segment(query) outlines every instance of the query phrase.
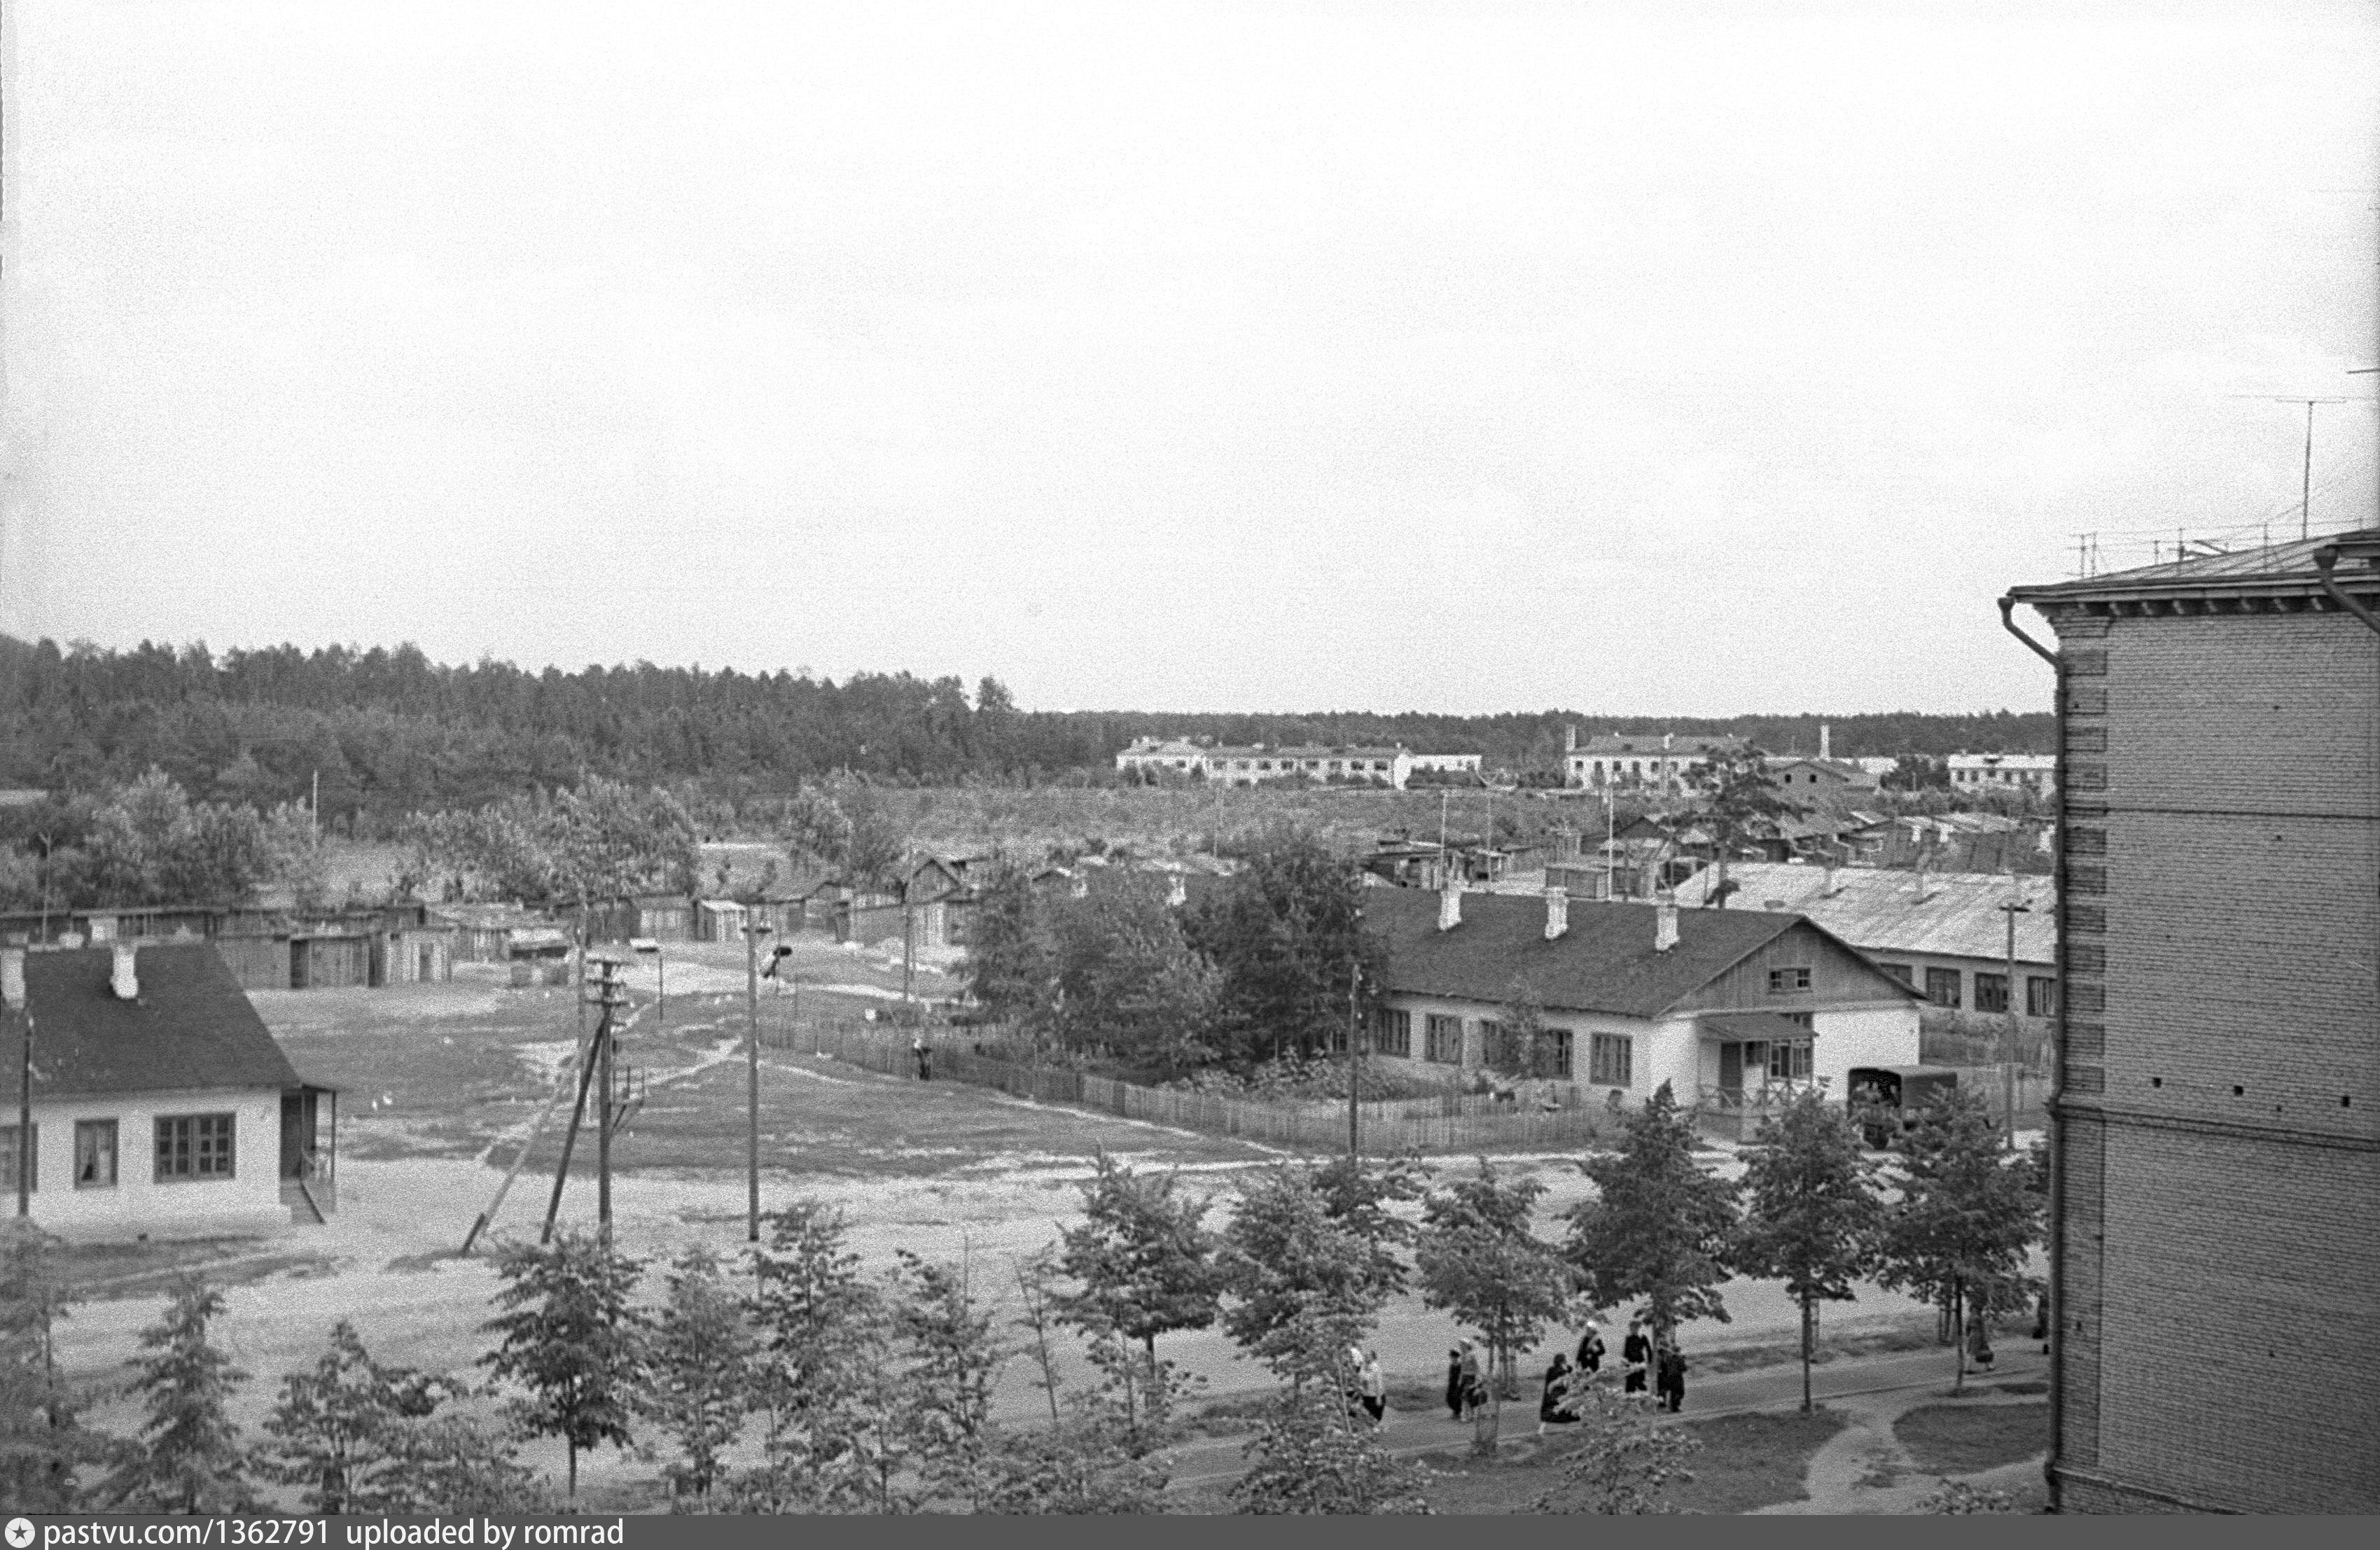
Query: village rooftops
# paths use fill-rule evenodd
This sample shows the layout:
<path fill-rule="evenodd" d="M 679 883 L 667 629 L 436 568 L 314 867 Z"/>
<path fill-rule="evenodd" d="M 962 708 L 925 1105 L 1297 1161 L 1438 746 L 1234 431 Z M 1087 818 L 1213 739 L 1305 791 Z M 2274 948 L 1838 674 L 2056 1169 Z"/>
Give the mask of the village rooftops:
<path fill-rule="evenodd" d="M 299 1077 L 256 1012 L 229 967 L 211 943 L 140 943 L 134 961 L 138 995 L 128 1001 L 114 987 L 116 948 L 28 951 L 23 965 L 27 1006 L 34 1021 L 32 1095 L 36 1099 L 166 1090 L 299 1087 Z"/>
<path fill-rule="evenodd" d="M 1430 890 L 1378 890 L 1364 894 L 1365 923 L 1382 937 L 1387 950 L 1382 988 L 1393 993 L 1506 1004 L 1521 995 L 1548 1009 L 1657 1019 L 1796 925 L 1801 916 L 1760 911 L 1678 909 L 1676 942 L 1667 952 L 1656 950 L 1659 905 L 1572 900 L 1562 935 L 1547 939 L 1548 905 L 1542 898 L 1475 892 L 1462 894 L 1460 924 L 1439 929 L 1440 896 Z M 1877 979 L 1905 992 L 1906 988 L 1876 970 Z"/>
<path fill-rule="evenodd" d="M 1981 873 L 1936 873 L 1772 863 L 1731 863 L 1726 871 L 1733 890 L 1723 911 L 1700 910 L 1718 882 L 1717 868 L 1706 868 L 1677 890 L 1679 903 L 1695 914 L 1763 914 L 1781 921 L 1798 914 L 1861 950 L 1925 956 L 1998 960 L 2007 952 L 2007 917 L 1998 907 L 2014 896 L 2030 904 L 2030 912 L 2017 914 L 2016 954 L 2021 963 L 2046 963 L 2055 962 L 2056 928 L 2052 878 Z"/>

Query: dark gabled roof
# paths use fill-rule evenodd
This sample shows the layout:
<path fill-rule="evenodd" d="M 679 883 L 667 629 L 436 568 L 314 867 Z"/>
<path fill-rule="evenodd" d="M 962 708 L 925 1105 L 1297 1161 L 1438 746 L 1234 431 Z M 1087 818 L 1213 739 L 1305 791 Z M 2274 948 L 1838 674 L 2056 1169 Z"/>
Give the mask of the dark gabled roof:
<path fill-rule="evenodd" d="M 1385 988 L 1396 992 L 1502 1003 L 1513 999 L 1516 989 L 1547 1008 L 1648 1018 L 1660 1016 L 1753 952 L 1802 922 L 1798 915 L 1755 911 L 1679 910 L 1680 940 L 1667 953 L 1655 951 L 1657 906 L 1573 900 L 1568 905 L 1568 929 L 1558 940 L 1544 939 L 1547 906 L 1542 897 L 1466 892 L 1462 897 L 1462 924 L 1442 933 L 1437 926 L 1439 898 L 1434 890 L 1384 890 L 1365 894 L 1365 919 L 1388 945 Z"/>
<path fill-rule="evenodd" d="M 2010 598 L 2048 607 L 2069 602 L 2212 596 L 2303 596 L 2319 592 L 2322 574 L 2315 559 L 2326 550 L 2337 551 L 2336 581 L 2343 587 L 2369 593 L 2380 570 L 2380 528 L 2370 528 L 2225 551 L 2209 544 L 2175 561 L 2063 582 L 2012 587 Z"/>
<path fill-rule="evenodd" d="M 122 1001 L 112 989 L 113 949 L 29 951 L 25 966 L 27 1004 L 35 1023 L 33 1096 L 41 1098 L 75 1095 L 200 1089 L 296 1087 L 300 1080 L 212 944 L 140 944 L 135 963 L 138 999 Z"/>
<path fill-rule="evenodd" d="M 1776 1011 L 1755 1011 L 1723 1012 L 1704 1011 L 1698 1014 L 1697 1022 L 1710 1031 L 1734 1040 L 1791 1040 L 1811 1037 L 1811 1028 Z"/>

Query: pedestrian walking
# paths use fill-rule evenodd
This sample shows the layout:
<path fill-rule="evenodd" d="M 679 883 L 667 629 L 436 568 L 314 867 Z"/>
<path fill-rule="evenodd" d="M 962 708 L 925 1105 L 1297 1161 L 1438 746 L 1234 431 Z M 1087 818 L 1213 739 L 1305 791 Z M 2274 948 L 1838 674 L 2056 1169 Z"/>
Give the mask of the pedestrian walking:
<path fill-rule="evenodd" d="M 1621 1348 L 1625 1372 L 1623 1393 L 1630 1396 L 1645 1396 L 1647 1387 L 1648 1366 L 1652 1353 L 1651 1342 L 1645 1333 L 1639 1318 L 1632 1317 Z"/>
<path fill-rule="evenodd" d="M 1658 1402 L 1673 1413 L 1680 1410 L 1684 1397 L 1686 1362 L 1682 1351 L 1673 1342 L 1664 1342 L 1658 1355 Z"/>
<path fill-rule="evenodd" d="M 913 1041 L 913 1051 L 917 1063 L 919 1081 L 929 1081 L 931 1049 L 920 1034 Z"/>
<path fill-rule="evenodd" d="M 1598 1373 L 1607 1350 L 1598 1326 L 1591 1322 L 1586 1327 L 1579 1343 L 1573 1365 L 1577 1371 L 1588 1374 Z"/>
<path fill-rule="evenodd" d="M 2035 1319 L 2031 1338 L 2042 1342 L 2042 1352 L 2046 1355 L 2049 1350 L 2049 1301 L 2046 1286 L 2039 1293 L 2035 1314 Z"/>
<path fill-rule="evenodd" d="M 1384 1423 L 1385 1406 L 1385 1383 L 1384 1376 L 1376 1350 L 1366 1352 L 1362 1375 L 1362 1389 L 1365 1408 L 1376 1428 Z"/>
<path fill-rule="evenodd" d="M 1475 1418 L 1478 1410 L 1486 1404 L 1488 1396 L 1482 1362 L 1476 1348 L 1467 1339 L 1462 1346 L 1463 1414 L 1465 1419 Z"/>
<path fill-rule="evenodd" d="M 1463 1387 L 1463 1382 L 1462 1352 L 1459 1348 L 1450 1349 L 1444 1398 L 1451 1418 L 1458 1421 L 1462 1418 Z"/>
<path fill-rule="evenodd" d="M 1574 1371 L 1566 1354 L 1557 1351 L 1547 1369 L 1540 1406 L 1536 1435 L 1543 1436 L 1548 1426 L 1574 1423 L 1578 1417 L 1568 1409 L 1569 1393 Z"/>

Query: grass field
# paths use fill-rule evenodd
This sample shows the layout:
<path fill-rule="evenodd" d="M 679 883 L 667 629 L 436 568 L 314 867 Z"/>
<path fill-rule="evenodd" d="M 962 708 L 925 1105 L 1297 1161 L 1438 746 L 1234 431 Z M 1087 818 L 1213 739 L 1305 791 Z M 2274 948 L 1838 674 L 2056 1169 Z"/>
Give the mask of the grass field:
<path fill-rule="evenodd" d="M 2022 1461 L 2046 1451 L 2048 1445 L 2048 1407 L 2045 1404 L 1932 1405 L 1911 1411 L 1895 1422 L 1895 1436 L 1908 1451 L 1919 1469 L 1931 1473 L 1963 1475 Z"/>
<path fill-rule="evenodd" d="M 1666 1498 L 1680 1509 L 1694 1513 L 1735 1514 L 1777 1503 L 1805 1499 L 1804 1476 L 1810 1458 L 1846 1424 L 1841 1415 L 1823 1408 L 1813 1413 L 1730 1415 L 1684 1424 L 1705 1446 L 1687 1464 L 1695 1479 L 1672 1483 Z M 1430 1471 L 1427 1500 L 1438 1514 L 1526 1514 L 1543 1495 L 1561 1488 L 1569 1449 L 1550 1447 L 1531 1455 L 1485 1461 L 1461 1450 L 1424 1456 L 1421 1461 Z"/>
<path fill-rule="evenodd" d="M 459 982 L 438 986 L 256 994 L 253 1001 L 304 1076 L 342 1089 L 339 1153 L 346 1158 L 482 1157 L 506 1167 L 575 1065 L 578 1022 L 567 989 Z M 1117 1141 L 1114 1124 L 1071 1109 L 1037 1106 L 955 1083 L 913 1084 L 805 1053 L 799 1029 L 814 1019 L 853 1019 L 880 999 L 819 988 L 818 980 L 865 987 L 899 974 L 813 941 L 795 960 L 810 983 L 798 998 L 765 993 L 757 1005 L 764 1039 L 791 1047 L 767 1049 L 760 1070 L 760 1141 L 764 1168 L 795 1175 L 867 1177 L 995 1173 L 1055 1158 L 1078 1159 Z M 741 1170 L 747 1133 L 746 997 L 700 987 L 742 978 L 730 951 L 688 949 L 669 967 L 674 987 L 665 1012 L 654 1003 L 650 965 L 633 971 L 634 1020 L 621 1037 L 616 1063 L 639 1078 L 645 1101 L 615 1144 L 614 1167 L 623 1170 Z M 1269 1154 L 1225 1138 L 1147 1131 L 1172 1161 L 1206 1163 L 1261 1160 Z M 559 1160 L 570 1102 L 565 1097 L 537 1133 L 528 1167 L 550 1175 Z M 585 1136 L 573 1153 L 573 1177 L 592 1176 L 597 1163 Z M 921 993 L 945 993 L 941 975 L 920 975 Z"/>

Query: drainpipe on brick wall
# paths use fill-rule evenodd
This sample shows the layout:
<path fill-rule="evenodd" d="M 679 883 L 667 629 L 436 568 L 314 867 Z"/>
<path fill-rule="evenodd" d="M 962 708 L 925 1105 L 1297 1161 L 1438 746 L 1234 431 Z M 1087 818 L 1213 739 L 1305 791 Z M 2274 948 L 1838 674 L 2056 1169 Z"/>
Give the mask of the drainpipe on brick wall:
<path fill-rule="evenodd" d="M 2013 623 L 2014 596 L 2005 596 L 1998 601 L 2004 627 L 2053 668 L 2057 809 L 2053 862 L 2056 938 L 2053 962 L 2057 998 L 2049 1060 L 2048 1087 L 2044 1107 L 2049 1132 L 2049 1166 L 2047 1215 L 2050 1445 L 2044 1473 L 2051 1511 L 2058 1511 L 2061 1505 L 2057 1471 L 2063 1456 L 2064 1388 L 2062 1372 L 2064 1321 L 2064 1188 L 2062 1099 L 2069 1011 L 2065 972 L 2068 953 L 2067 895 L 2064 863 L 2069 826 L 2066 730 L 2069 707 L 2063 655 L 2045 648 Z"/>
<path fill-rule="evenodd" d="M 2350 597 L 2334 579 L 2333 571 L 2338 556 L 2338 547 L 2332 545 L 2318 551 L 2313 556 L 2323 589 L 2346 611 L 2351 613 L 2375 633 L 2380 633 L 2380 617 Z"/>

